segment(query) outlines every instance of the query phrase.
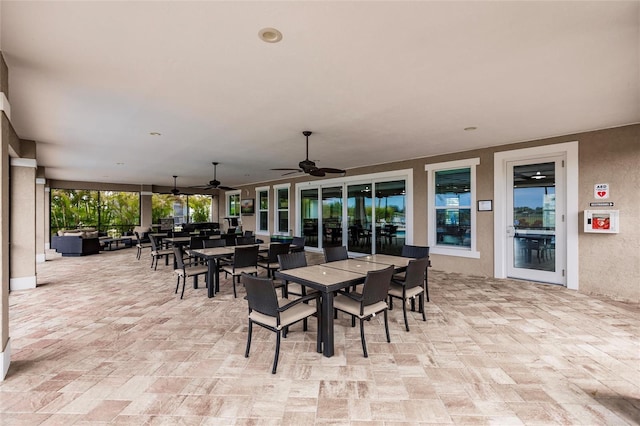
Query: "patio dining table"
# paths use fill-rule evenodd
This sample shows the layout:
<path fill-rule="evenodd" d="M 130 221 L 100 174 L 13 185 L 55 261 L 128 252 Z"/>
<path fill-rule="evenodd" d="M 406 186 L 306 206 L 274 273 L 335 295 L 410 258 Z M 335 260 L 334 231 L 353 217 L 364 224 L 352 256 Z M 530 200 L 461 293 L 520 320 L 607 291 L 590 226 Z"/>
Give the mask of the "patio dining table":
<path fill-rule="evenodd" d="M 397 273 L 405 269 L 411 258 L 386 255 L 373 255 L 293 269 L 275 272 L 276 278 L 298 283 L 319 291 L 322 295 L 321 329 L 323 348 L 323 356 L 332 358 L 334 351 L 333 293 L 338 290 L 363 283 L 366 277 L 367 272 L 384 269 L 393 264 Z"/>
<path fill-rule="evenodd" d="M 207 261 L 208 266 L 207 283 L 213 283 L 213 285 L 208 285 L 208 298 L 214 297 L 215 293 L 219 291 L 219 281 L 220 259 L 229 257 L 234 255 L 236 247 L 244 247 L 258 245 L 260 252 L 267 252 L 271 244 L 281 244 L 279 243 L 263 243 L 259 244 L 243 245 L 196 249 L 190 249 L 189 253 L 194 256 Z M 194 281 L 194 289 L 195 288 L 196 283 Z"/>

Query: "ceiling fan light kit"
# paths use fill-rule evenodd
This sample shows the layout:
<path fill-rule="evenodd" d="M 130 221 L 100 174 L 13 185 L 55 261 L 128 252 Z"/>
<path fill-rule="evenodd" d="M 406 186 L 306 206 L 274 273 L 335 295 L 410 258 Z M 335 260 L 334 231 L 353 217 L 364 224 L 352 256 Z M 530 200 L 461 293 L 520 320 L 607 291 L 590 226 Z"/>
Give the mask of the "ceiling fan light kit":
<path fill-rule="evenodd" d="M 309 159 L 309 137 L 313 132 L 306 130 L 301 133 L 306 137 L 306 158 L 298 164 L 298 169 L 290 168 L 275 168 L 270 170 L 279 171 L 290 171 L 282 175 L 284 176 L 300 172 L 303 172 L 312 176 L 319 177 L 324 177 L 328 173 L 345 175 L 346 171 L 342 169 L 332 168 L 326 167 L 318 168 L 315 162 Z"/>

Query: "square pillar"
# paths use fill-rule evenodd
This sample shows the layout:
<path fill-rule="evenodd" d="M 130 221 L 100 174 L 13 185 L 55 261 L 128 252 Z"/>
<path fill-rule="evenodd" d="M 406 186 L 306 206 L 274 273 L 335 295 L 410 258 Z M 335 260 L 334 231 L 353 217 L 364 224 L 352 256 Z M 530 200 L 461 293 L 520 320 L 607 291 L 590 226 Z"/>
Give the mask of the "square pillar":
<path fill-rule="evenodd" d="M 12 158 L 10 170 L 11 176 L 10 182 L 11 186 L 11 222 L 10 229 L 11 245 L 10 268 L 10 291 L 36 288 L 36 196 L 35 183 L 37 163 L 35 159 L 21 158 Z"/>

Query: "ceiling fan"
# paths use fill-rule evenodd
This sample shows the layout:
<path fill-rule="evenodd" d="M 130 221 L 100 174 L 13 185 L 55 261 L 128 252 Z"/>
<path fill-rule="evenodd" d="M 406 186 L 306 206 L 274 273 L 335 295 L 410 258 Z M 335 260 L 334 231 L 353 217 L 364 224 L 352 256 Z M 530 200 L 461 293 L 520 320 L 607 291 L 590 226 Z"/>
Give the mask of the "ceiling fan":
<path fill-rule="evenodd" d="M 212 163 L 214 167 L 214 175 L 213 180 L 209 181 L 208 184 L 199 186 L 195 186 L 194 188 L 206 189 L 219 189 L 227 191 L 228 190 L 235 190 L 235 188 L 230 187 L 221 185 L 221 182 L 217 180 L 216 174 L 218 162 L 212 162 Z"/>
<path fill-rule="evenodd" d="M 171 191 L 172 194 L 176 196 L 180 194 L 180 190 L 178 189 L 177 188 L 177 176 L 175 175 L 173 176 L 174 180 L 174 187 Z"/>
<path fill-rule="evenodd" d="M 309 136 L 313 133 L 307 130 L 302 132 L 306 139 L 306 158 L 298 164 L 298 168 L 275 168 L 270 170 L 279 171 L 290 171 L 289 173 L 285 173 L 283 176 L 300 172 L 303 172 L 312 176 L 322 177 L 329 173 L 346 174 L 346 171 L 341 169 L 324 167 L 320 168 L 316 167 L 316 162 L 309 160 Z"/>

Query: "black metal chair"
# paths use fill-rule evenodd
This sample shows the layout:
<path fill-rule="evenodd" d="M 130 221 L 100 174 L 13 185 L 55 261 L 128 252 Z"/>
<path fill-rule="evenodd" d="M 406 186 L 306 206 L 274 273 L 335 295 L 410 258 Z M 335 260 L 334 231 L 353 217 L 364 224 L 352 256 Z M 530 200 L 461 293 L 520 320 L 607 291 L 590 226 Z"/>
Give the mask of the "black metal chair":
<path fill-rule="evenodd" d="M 271 243 L 268 251 L 267 256 L 259 256 L 258 265 L 259 266 L 267 270 L 267 277 L 273 277 L 275 271 L 279 269 L 280 265 L 278 259 L 278 255 L 289 253 L 290 243 Z"/>
<path fill-rule="evenodd" d="M 368 321 L 381 312 L 384 314 L 384 320 L 387 342 L 390 342 L 387 309 L 388 311 L 387 297 L 394 269 L 393 265 L 385 269 L 377 271 L 372 271 L 368 272 L 362 289 L 362 293 L 354 292 L 339 291 L 334 300 L 334 310 L 344 312 L 352 316 L 352 326 L 355 326 L 355 318 L 359 318 L 360 324 L 361 341 L 363 349 L 364 357 L 368 357 L 364 331 L 364 320 Z"/>
<path fill-rule="evenodd" d="M 236 239 L 236 245 L 244 245 L 255 244 L 256 240 L 254 236 L 237 236 Z"/>
<path fill-rule="evenodd" d="M 190 239 L 189 248 L 192 249 L 199 249 L 203 248 L 203 241 L 209 238 L 207 236 L 203 236 L 197 235 L 199 236 L 191 236 Z"/>
<path fill-rule="evenodd" d="M 337 246 L 333 247 L 327 247 L 323 248 L 325 262 L 330 262 L 348 259 L 348 252 L 346 246 Z"/>
<path fill-rule="evenodd" d="M 257 245 L 253 246 L 236 247 L 234 253 L 232 263 L 222 266 L 222 269 L 228 277 L 229 273 L 232 277 L 234 298 L 237 297 L 236 286 L 236 280 L 240 282 L 240 277 L 243 273 L 248 274 L 252 274 L 257 276 L 258 270 L 257 271 L 258 253 L 259 247 Z"/>
<path fill-rule="evenodd" d="M 393 309 L 393 298 L 397 298 L 402 300 L 403 313 L 406 331 L 410 331 L 407 318 L 407 311 L 406 304 L 410 299 L 412 302 L 412 306 L 414 306 L 415 298 L 418 297 L 419 305 L 419 310 L 422 314 L 423 321 L 426 321 L 425 306 L 424 300 L 426 292 L 425 287 L 427 270 L 429 261 L 427 257 L 411 260 L 408 265 L 404 275 L 404 278 L 400 280 L 393 277 L 389 290 L 389 310 Z"/>
<path fill-rule="evenodd" d="M 276 373 L 279 356 L 281 337 L 287 330 L 289 326 L 299 321 L 304 321 L 304 331 L 307 330 L 307 318 L 315 314 L 317 318 L 317 352 L 321 353 L 321 318 L 319 306 L 319 293 L 307 296 L 291 301 L 284 299 L 279 299 L 270 279 L 254 277 L 246 274 L 242 274 L 242 281 L 246 289 L 249 309 L 247 342 L 245 357 L 249 357 L 253 327 L 256 324 L 276 333 L 276 343 L 272 374 Z M 304 303 L 316 299 L 315 305 Z"/>
<path fill-rule="evenodd" d="M 137 250 L 136 259 L 140 260 L 142 253 L 143 249 L 147 248 L 151 248 L 151 243 L 149 242 L 143 242 L 138 232 L 134 230 L 134 234 L 136 238 L 136 246 Z"/>
<path fill-rule="evenodd" d="M 429 246 L 424 246 L 408 245 L 404 244 L 402 248 L 401 257 L 420 258 L 425 258 L 429 259 Z M 426 301 L 429 302 L 428 280 L 428 276 L 425 270 L 425 281 L 424 285 L 426 297 Z M 404 280 L 404 274 L 396 274 L 393 278 L 397 280 Z M 427 262 L 427 267 L 431 266 L 430 259 Z M 412 307 L 413 310 L 413 304 Z"/>
<path fill-rule="evenodd" d="M 183 248 L 179 246 L 174 246 L 173 250 L 177 266 L 174 272 L 177 276 L 177 282 L 175 292 L 177 294 L 180 283 L 181 277 L 183 281 L 181 296 L 179 297 L 183 299 L 187 277 L 194 277 L 195 280 L 198 275 L 207 275 L 208 269 L 208 265 L 196 264 L 185 264 Z"/>
<path fill-rule="evenodd" d="M 223 240 L 224 238 L 225 244 L 225 246 L 235 246 L 236 244 L 236 239 L 237 237 L 235 233 L 230 233 L 226 234 L 222 234 L 221 236 Z"/>
<path fill-rule="evenodd" d="M 161 257 L 165 259 L 165 264 L 168 266 L 169 258 L 174 253 L 172 249 L 160 249 L 157 244 L 156 239 L 153 235 L 150 235 L 151 249 L 152 249 L 151 253 L 152 259 L 151 267 L 157 270 L 158 261 Z"/>
<path fill-rule="evenodd" d="M 305 249 L 306 239 L 304 236 L 294 236 L 292 239 L 290 250 L 292 252 L 304 252 Z"/>
<path fill-rule="evenodd" d="M 207 248 L 224 247 L 226 246 L 226 242 L 225 240 L 220 238 L 221 239 L 215 238 L 217 239 L 207 239 L 203 241 L 203 248 Z"/>

